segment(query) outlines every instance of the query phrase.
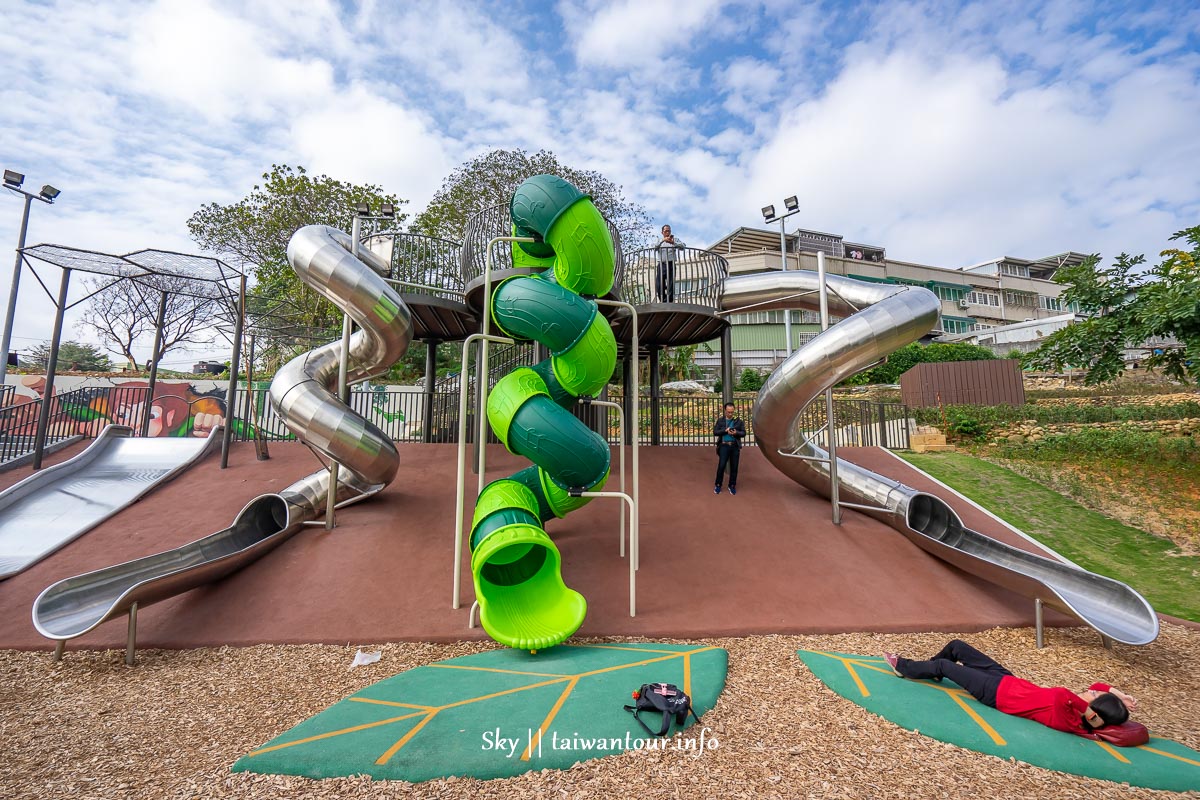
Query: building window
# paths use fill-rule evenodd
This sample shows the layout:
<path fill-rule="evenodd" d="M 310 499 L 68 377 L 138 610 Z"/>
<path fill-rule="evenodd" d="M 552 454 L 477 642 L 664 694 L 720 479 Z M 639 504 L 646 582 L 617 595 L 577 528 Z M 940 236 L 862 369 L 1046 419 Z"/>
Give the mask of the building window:
<path fill-rule="evenodd" d="M 959 288 L 935 285 L 934 290 L 936 294 L 941 300 L 951 302 L 956 302 L 964 298 L 965 293 L 964 289 Z"/>
<path fill-rule="evenodd" d="M 1010 306 L 1015 306 L 1033 308 L 1038 307 L 1036 295 L 1018 291 L 1006 290 L 1004 294 L 1005 303 Z"/>
<path fill-rule="evenodd" d="M 989 292 L 973 291 L 966 295 L 966 299 L 968 303 L 976 305 L 982 305 L 999 307 L 1000 301 L 998 294 Z"/>
<path fill-rule="evenodd" d="M 1028 278 L 1030 277 L 1029 268 L 1025 265 L 1020 265 L 1003 262 L 1000 269 L 1002 275 L 1007 275 L 1011 276 Z"/>
<path fill-rule="evenodd" d="M 953 334 L 964 333 L 968 332 L 970 324 L 968 321 L 955 318 L 942 317 L 941 322 L 941 327 L 944 332 Z"/>
<path fill-rule="evenodd" d="M 1056 311 L 1062 311 L 1062 306 L 1061 302 L 1058 297 L 1039 296 L 1039 307 L 1045 310 Z"/>
<path fill-rule="evenodd" d="M 991 324 L 981 323 L 974 323 L 969 326 L 969 331 L 973 332 L 991 330 L 997 326 Z"/>

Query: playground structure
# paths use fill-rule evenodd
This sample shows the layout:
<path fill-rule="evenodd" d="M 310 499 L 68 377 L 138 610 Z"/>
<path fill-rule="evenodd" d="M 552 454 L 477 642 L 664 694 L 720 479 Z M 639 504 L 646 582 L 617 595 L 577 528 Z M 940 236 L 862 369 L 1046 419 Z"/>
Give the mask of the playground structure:
<path fill-rule="evenodd" d="M 497 640 L 512 647 L 539 649 L 564 640 L 578 628 L 587 607 L 582 597 L 562 583 L 557 550 L 540 525 L 586 502 L 584 494 L 602 487 L 609 468 L 608 448 L 566 410 L 604 385 L 622 354 L 629 376 L 641 355 L 634 336 L 644 319 L 660 319 L 658 341 L 649 348 L 652 382 L 657 350 L 671 335 L 696 336 L 695 318 L 718 332 L 729 327 L 718 310 L 809 308 L 824 282 L 809 272 L 723 277 L 723 290 L 712 294 L 713 306 L 693 303 L 640 305 L 634 314 L 614 313 L 615 337 L 593 299 L 610 294 L 617 256 L 605 223 L 586 198 L 563 189 L 562 196 L 527 206 L 514 202 L 517 246 L 510 249 L 511 264 L 470 279 L 464 265 L 461 297 L 441 297 L 420 271 L 390 281 L 416 290 L 407 301 L 382 275 L 395 275 L 396 261 L 379 256 L 378 246 L 356 251 L 354 238 L 323 226 L 301 229 L 289 247 L 289 258 L 301 277 L 346 311 L 362 329 L 349 342 L 347 383 L 377 374 L 401 356 L 414 334 L 433 342 L 470 331 L 471 303 L 488 301 L 487 317 L 511 337 L 539 341 L 553 351 L 550 360 L 500 379 L 487 415 L 505 445 L 539 465 L 489 485 L 478 499 L 471 531 L 472 573 L 484 628 Z M 895 527 L 922 548 L 968 571 L 1080 618 L 1110 639 L 1144 645 L 1157 635 L 1157 618 L 1143 598 L 1124 584 L 1008 547 L 968 528 L 941 499 L 841 461 L 795 425 L 800 414 L 823 390 L 928 332 L 937 322 L 937 300 L 927 290 L 829 278 L 835 312 L 847 318 L 793 354 L 766 382 L 756 404 L 754 423 L 765 456 L 783 473 L 841 506 L 857 508 Z M 256 557 L 317 517 L 327 499 L 343 505 L 379 493 L 395 475 L 398 453 L 390 440 L 336 396 L 343 344 L 335 342 L 300 356 L 281 369 L 271 387 L 271 402 L 300 439 L 346 469 L 334 489 L 325 469 L 248 505 L 229 529 L 175 551 L 64 580 L 44 591 L 33 608 L 38 631 L 61 642 L 129 611 L 131 658 L 136 607 L 209 581 Z M 476 384 L 490 383 L 485 355 Z M 557 450 L 542 446 L 550 439 L 567 446 Z M 670 324 L 674 312 L 688 324 Z"/>
<path fill-rule="evenodd" d="M 411 339 L 411 315 L 403 301 L 380 276 L 388 266 L 370 252 L 353 255 L 354 241 L 343 232 L 319 225 L 298 230 L 289 244 L 288 258 L 300 278 L 344 310 L 361 328 L 350 337 L 344 367 L 342 342 L 335 342 L 295 358 L 278 371 L 271 388 L 271 401 L 299 438 L 345 467 L 338 472 L 322 469 L 294 483 L 277 494 L 262 495 L 246 506 L 230 527 L 184 547 L 60 581 L 43 591 L 33 605 L 34 625 L 41 634 L 62 643 L 124 613 L 130 614 L 126 660 L 133 663 L 137 608 L 219 578 L 270 550 L 326 509 L 327 497 L 342 504 L 359 500 L 383 490 L 395 475 L 399 457 L 394 444 L 376 426 L 349 410 L 335 392 L 340 377 L 351 382 L 377 374 L 402 356 Z"/>
<path fill-rule="evenodd" d="M 1042 603 L 1083 620 L 1105 637 L 1131 645 L 1146 645 L 1158 636 L 1160 622 L 1146 599 L 1121 582 L 1014 548 L 965 527 L 953 510 L 942 500 L 837 458 L 830 448 L 805 435 L 795 423 L 807 406 L 825 390 L 918 338 L 937 323 L 939 303 L 934 293 L 919 287 L 892 287 L 837 277 L 825 277 L 828 293 L 819 276 L 807 271 L 729 278 L 723 300 L 727 308 L 815 308 L 832 303 L 834 312 L 846 318 L 794 353 L 773 372 L 760 391 L 754 414 L 754 425 L 764 456 L 786 476 L 833 501 L 836 523 L 840 507 L 852 507 L 884 521 L 925 550 L 963 569 L 1036 600 L 1039 638 Z"/>

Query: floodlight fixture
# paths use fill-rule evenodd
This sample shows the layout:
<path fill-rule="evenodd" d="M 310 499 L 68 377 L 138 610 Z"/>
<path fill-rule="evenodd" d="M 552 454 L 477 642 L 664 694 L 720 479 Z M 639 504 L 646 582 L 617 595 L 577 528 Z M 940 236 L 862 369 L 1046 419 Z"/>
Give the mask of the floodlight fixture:
<path fill-rule="evenodd" d="M 761 208 L 763 217 L 765 222 L 771 222 L 776 217 L 774 204 Z"/>
<path fill-rule="evenodd" d="M 11 170 L 5 169 L 3 175 L 3 182 L 6 187 L 14 188 L 20 188 L 23 183 L 25 176 L 22 174 Z"/>
<path fill-rule="evenodd" d="M 51 185 L 47 184 L 40 189 L 40 197 L 48 202 L 53 203 L 55 199 L 62 193 L 56 188 Z"/>
<path fill-rule="evenodd" d="M 388 218 L 395 218 L 395 208 L 393 204 L 385 202 L 380 205 L 379 213 L 381 217 Z"/>
<path fill-rule="evenodd" d="M 369 204 L 365 201 L 358 201 L 355 205 L 355 210 L 358 215 L 363 216 L 370 216 L 370 209 Z"/>
<path fill-rule="evenodd" d="M 794 195 L 785 199 L 784 204 L 788 212 L 793 212 L 798 210 L 798 197 Z"/>

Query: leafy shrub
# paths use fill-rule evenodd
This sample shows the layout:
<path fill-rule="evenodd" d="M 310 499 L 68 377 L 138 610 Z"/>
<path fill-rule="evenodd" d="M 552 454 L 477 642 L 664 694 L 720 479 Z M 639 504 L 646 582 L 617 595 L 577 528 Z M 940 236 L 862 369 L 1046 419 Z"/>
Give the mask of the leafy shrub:
<path fill-rule="evenodd" d="M 745 391 L 749 392 L 758 391 L 766 380 L 766 376 L 750 368 L 745 368 L 741 373 L 735 387 L 735 391 Z"/>

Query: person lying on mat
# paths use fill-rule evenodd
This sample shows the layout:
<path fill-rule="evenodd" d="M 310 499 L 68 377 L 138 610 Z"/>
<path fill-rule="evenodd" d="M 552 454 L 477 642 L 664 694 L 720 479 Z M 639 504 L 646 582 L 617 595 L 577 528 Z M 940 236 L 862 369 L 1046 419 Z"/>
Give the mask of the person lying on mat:
<path fill-rule="evenodd" d="M 932 679 L 940 682 L 945 677 L 956 683 L 982 703 L 1005 713 L 1034 720 L 1053 729 L 1089 738 L 1099 738 L 1095 730 L 1108 726 L 1119 726 L 1127 722 L 1130 711 L 1136 709 L 1137 700 L 1105 683 L 1093 683 L 1087 690 L 1077 693 L 1063 687 L 1042 687 L 1016 676 L 993 659 L 963 641 L 954 639 L 930 660 L 920 661 L 907 659 L 890 652 L 884 653 L 884 658 L 898 676 L 913 679 Z"/>

